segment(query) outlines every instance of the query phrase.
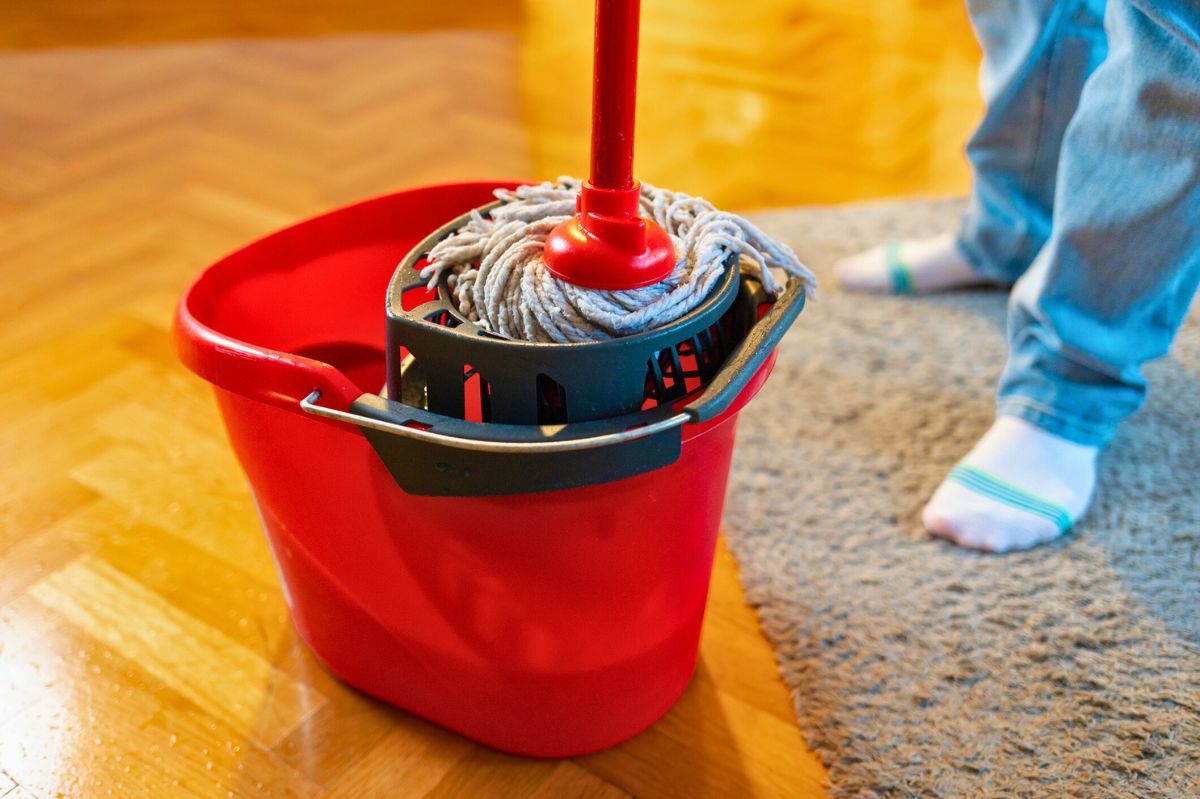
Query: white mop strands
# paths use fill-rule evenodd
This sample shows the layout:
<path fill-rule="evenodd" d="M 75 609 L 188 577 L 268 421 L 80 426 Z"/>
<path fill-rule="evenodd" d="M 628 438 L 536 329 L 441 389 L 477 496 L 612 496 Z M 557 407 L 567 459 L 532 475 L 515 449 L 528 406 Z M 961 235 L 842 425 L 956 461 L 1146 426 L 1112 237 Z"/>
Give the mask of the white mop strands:
<path fill-rule="evenodd" d="M 434 246 L 420 275 L 432 286 L 449 270 L 448 283 L 459 311 L 487 331 L 516 340 L 563 343 L 613 339 L 656 328 L 680 318 L 703 301 L 724 272 L 730 253 L 737 253 L 741 270 L 756 277 L 770 294 L 777 296 L 783 288 L 771 269 L 776 268 L 801 280 L 810 297 L 815 287 L 815 277 L 788 246 L 774 240 L 740 216 L 720 211 L 702 199 L 641 184 L 641 215 L 655 220 L 672 238 L 679 258 L 671 275 L 662 282 L 636 289 L 615 291 L 584 288 L 561 280 L 548 271 L 543 262 L 544 240 L 551 230 L 574 214 L 579 180 L 561 177 L 557 182 L 495 191 L 502 203 L 486 217 L 474 212 L 467 224 Z"/>

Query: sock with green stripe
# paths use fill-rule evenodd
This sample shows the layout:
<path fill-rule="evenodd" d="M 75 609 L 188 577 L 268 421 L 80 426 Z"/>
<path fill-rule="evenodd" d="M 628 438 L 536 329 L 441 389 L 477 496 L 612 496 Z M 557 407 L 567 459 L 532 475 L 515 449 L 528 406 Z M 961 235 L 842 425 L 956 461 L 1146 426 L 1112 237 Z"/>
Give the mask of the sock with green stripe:
<path fill-rule="evenodd" d="M 987 283 L 974 270 L 959 250 L 952 235 L 947 234 L 933 238 L 889 242 L 862 253 L 841 260 L 835 266 L 835 276 L 839 286 L 850 291 L 874 293 L 911 294 L 934 292 Z"/>
<path fill-rule="evenodd" d="M 928 531 L 968 548 L 998 552 L 1029 548 L 1053 539 L 1070 529 L 1086 510 L 1094 490 L 1098 447 L 1083 446 L 1052 434 L 1017 417 L 1001 416 L 971 451 L 948 475 L 924 509 L 923 521 Z"/>

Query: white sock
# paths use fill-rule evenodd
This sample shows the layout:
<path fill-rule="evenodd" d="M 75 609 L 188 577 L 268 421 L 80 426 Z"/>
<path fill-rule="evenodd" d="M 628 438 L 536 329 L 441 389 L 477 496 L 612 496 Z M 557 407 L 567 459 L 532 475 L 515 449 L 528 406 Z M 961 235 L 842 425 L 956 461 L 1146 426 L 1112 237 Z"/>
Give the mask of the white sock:
<path fill-rule="evenodd" d="M 1029 548 L 1060 536 L 1080 518 L 1090 502 L 1095 484 L 1098 449 L 1065 440 L 1021 419 L 1002 415 L 938 488 L 922 513 L 924 525 L 931 532 L 967 548 L 998 552 Z"/>
<path fill-rule="evenodd" d="M 850 291 L 901 294 L 937 292 L 972 285 L 981 285 L 989 282 L 977 274 L 959 250 L 952 235 L 946 234 L 932 238 L 889 242 L 862 253 L 840 260 L 835 266 L 835 278 L 840 286 Z"/>

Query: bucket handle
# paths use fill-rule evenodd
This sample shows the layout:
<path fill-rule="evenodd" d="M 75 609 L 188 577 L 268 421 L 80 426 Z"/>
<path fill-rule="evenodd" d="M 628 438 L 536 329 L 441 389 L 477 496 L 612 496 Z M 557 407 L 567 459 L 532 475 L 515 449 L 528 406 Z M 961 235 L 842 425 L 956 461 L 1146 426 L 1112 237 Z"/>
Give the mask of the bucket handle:
<path fill-rule="evenodd" d="M 791 277 L 783 294 L 751 329 L 697 399 L 673 415 L 647 422 L 647 412 L 637 412 L 624 417 L 562 426 L 557 431 L 599 429 L 607 432 L 575 437 L 533 438 L 544 428 L 534 426 L 488 425 L 494 429 L 504 427 L 512 431 L 507 437 L 486 439 L 472 436 L 478 425 L 405 406 L 405 412 L 416 425 L 402 424 L 362 414 L 318 405 L 323 390 L 316 388 L 299 402 L 299 407 L 306 413 L 431 445 L 495 454 L 522 455 L 569 452 L 616 445 L 648 437 L 683 425 L 704 423 L 718 416 L 728 408 L 766 361 L 805 304 L 806 290 L 801 281 Z M 381 415 L 399 404 L 365 393 L 354 405 L 378 407 Z M 436 421 L 440 427 L 460 428 L 462 435 L 430 429 L 426 419 Z"/>
<path fill-rule="evenodd" d="M 575 451 L 619 444 L 644 438 L 680 426 L 692 419 L 685 411 L 644 425 L 645 416 L 642 412 L 600 421 L 604 428 L 620 427 L 623 419 L 635 427 L 575 438 L 555 438 L 548 440 L 523 440 L 487 439 L 454 435 L 420 427 L 397 423 L 361 414 L 331 408 L 317 404 L 321 396 L 321 389 L 314 389 L 308 396 L 300 401 L 300 408 L 307 413 L 428 444 L 479 452 L 514 455 L 526 455 Z M 372 395 L 362 395 L 355 405 L 375 404 L 382 399 Z M 418 417 L 437 416 L 421 409 L 405 409 L 412 411 L 413 421 L 420 422 Z M 446 417 L 436 417 L 453 426 L 476 424 Z M 534 435 L 533 429 L 544 430 L 539 426 L 504 425 L 505 428 L 530 428 L 528 434 Z M 578 423 L 582 426 L 595 423 Z M 496 429 L 502 425 L 491 425 Z"/>

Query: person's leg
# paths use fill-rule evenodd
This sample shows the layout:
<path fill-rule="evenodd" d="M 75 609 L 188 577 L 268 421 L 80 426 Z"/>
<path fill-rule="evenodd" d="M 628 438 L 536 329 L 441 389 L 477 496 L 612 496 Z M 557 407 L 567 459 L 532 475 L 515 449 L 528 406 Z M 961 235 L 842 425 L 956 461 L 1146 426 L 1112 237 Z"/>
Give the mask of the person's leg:
<path fill-rule="evenodd" d="M 968 12 L 984 54 L 979 84 L 986 103 L 985 114 L 966 147 L 973 174 L 973 190 L 958 234 L 889 243 L 839 262 L 835 270 L 839 285 L 852 290 L 892 293 L 923 293 L 982 283 L 1011 284 L 1024 272 L 1050 234 L 1057 164 L 1063 132 L 1074 111 L 1085 80 L 1105 55 L 1106 44 L 1102 26 L 1104 0 L 967 0 Z"/>
<path fill-rule="evenodd" d="M 998 390 L 997 423 L 938 490 L 925 511 L 926 525 L 966 546 L 997 550 L 1030 546 L 1060 534 L 1085 511 L 1094 486 L 1096 453 L 1110 440 L 1118 423 L 1141 405 L 1146 389 L 1140 365 L 1165 353 L 1200 284 L 1200 30 L 1200 6 L 1180 0 L 1114 0 L 1106 19 L 1111 48 L 1108 58 L 1089 80 L 1063 143 L 1052 235 L 1028 272 L 1017 283 L 1010 301 L 1010 356 Z"/>

